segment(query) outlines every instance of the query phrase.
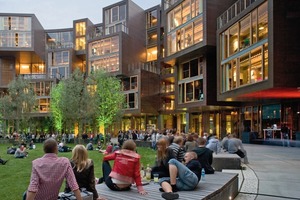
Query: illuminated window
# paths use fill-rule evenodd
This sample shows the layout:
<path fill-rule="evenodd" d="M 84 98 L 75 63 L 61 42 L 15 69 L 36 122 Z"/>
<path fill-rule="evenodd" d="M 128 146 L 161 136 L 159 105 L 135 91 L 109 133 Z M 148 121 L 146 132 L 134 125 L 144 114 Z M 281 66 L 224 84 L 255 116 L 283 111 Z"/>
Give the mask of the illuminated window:
<path fill-rule="evenodd" d="M 86 22 L 80 22 L 76 23 L 75 27 L 76 37 L 79 36 L 84 36 L 86 33 Z"/>
<path fill-rule="evenodd" d="M 157 60 L 157 47 L 151 47 L 153 48 L 148 48 L 147 51 L 147 62 L 155 60 Z"/>
<path fill-rule="evenodd" d="M 258 9 L 258 40 L 263 40 L 261 39 L 267 38 L 268 32 L 268 13 L 267 4 L 269 2 L 265 2 L 265 3 L 261 5 Z"/>
<path fill-rule="evenodd" d="M 154 11 L 151 11 L 147 13 L 146 14 L 147 28 L 149 28 L 153 27 L 157 25 L 157 10 L 152 10 Z"/>
<path fill-rule="evenodd" d="M 203 79 L 198 79 L 200 80 L 190 81 L 189 81 L 182 83 L 179 84 L 179 103 L 185 103 L 197 101 L 202 101 L 204 100 L 203 87 Z"/>

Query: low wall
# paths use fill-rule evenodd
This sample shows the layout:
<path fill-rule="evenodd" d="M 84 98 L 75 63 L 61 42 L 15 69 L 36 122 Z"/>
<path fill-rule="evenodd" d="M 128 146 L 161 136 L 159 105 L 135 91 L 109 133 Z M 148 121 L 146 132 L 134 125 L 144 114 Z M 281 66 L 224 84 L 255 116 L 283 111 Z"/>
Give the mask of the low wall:
<path fill-rule="evenodd" d="M 212 168 L 213 166 L 216 171 L 221 171 L 224 169 L 241 169 L 241 158 L 236 154 L 232 154 L 225 152 L 221 152 L 223 153 L 213 154 L 213 159 Z"/>

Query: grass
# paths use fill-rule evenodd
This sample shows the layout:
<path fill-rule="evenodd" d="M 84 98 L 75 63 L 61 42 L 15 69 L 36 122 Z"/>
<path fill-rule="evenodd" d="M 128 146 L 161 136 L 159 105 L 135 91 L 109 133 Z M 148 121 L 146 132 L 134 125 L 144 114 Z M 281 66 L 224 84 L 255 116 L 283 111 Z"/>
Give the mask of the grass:
<path fill-rule="evenodd" d="M 31 170 L 32 166 L 32 161 L 37 158 L 44 156 L 42 144 L 36 143 L 36 150 L 28 150 L 29 154 L 28 158 L 21 159 L 17 159 L 12 155 L 6 153 L 7 147 L 12 144 L 0 144 L 0 152 L 1 158 L 5 160 L 10 159 L 5 165 L 0 165 L 0 195 L 1 199 L 6 200 L 11 200 L 22 199 L 23 192 L 26 191 L 30 181 Z M 154 165 L 155 152 L 149 148 L 141 147 L 137 148 L 138 153 L 142 156 L 141 162 L 145 167 L 147 164 Z M 89 157 L 94 161 L 95 167 L 95 177 L 102 177 L 102 161 L 103 155 L 97 151 L 89 151 Z M 71 151 L 66 153 L 59 153 L 58 155 L 59 157 L 63 156 L 64 157 L 71 158 Z M 75 144 L 69 144 L 67 145 L 73 147 Z M 64 187 L 64 183 L 61 189 L 61 191 Z"/>

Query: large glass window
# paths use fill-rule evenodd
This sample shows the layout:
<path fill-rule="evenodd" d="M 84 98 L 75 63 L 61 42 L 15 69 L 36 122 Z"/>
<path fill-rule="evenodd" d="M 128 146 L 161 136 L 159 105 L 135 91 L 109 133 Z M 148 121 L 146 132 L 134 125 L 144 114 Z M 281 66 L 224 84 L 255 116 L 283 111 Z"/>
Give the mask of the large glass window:
<path fill-rule="evenodd" d="M 182 66 L 179 70 L 180 72 L 179 76 L 179 80 L 181 80 L 187 78 L 198 76 L 200 75 L 200 69 L 199 60 L 198 59 L 194 59 L 190 61 L 182 64 Z"/>
<path fill-rule="evenodd" d="M 108 72 L 114 72 L 119 71 L 119 54 L 113 54 L 115 55 L 107 56 L 103 56 L 98 59 L 91 61 L 90 73 L 91 72 L 93 72 L 95 70 L 102 69 Z"/>
<path fill-rule="evenodd" d="M 258 40 L 263 40 L 261 39 L 267 38 L 268 32 L 268 15 L 267 2 L 263 3 L 258 9 Z"/>
<path fill-rule="evenodd" d="M 105 20 L 104 20 L 106 25 L 111 24 L 118 23 L 116 22 L 124 21 L 126 18 L 126 4 L 120 6 L 116 6 L 107 10 L 105 10 Z"/>
<path fill-rule="evenodd" d="M 22 31 L 31 31 L 31 25 L 32 19 L 31 17 L 27 17 L 11 16 L 1 16 L 0 19 L 0 31 L 5 30 Z"/>
<path fill-rule="evenodd" d="M 158 21 L 157 16 L 157 10 L 152 10 L 154 11 L 151 11 L 147 13 L 146 14 L 147 28 L 149 28 L 153 27 L 157 25 L 157 19 Z"/>
<path fill-rule="evenodd" d="M 199 79 L 199 80 L 192 81 L 181 83 L 179 85 L 179 103 L 185 103 L 197 101 L 203 101 L 204 97 L 203 92 L 203 79 Z"/>
<path fill-rule="evenodd" d="M 157 43 L 157 32 L 155 31 L 156 32 L 151 32 L 147 33 L 147 45 L 153 45 Z"/>
<path fill-rule="evenodd" d="M 227 30 L 221 34 L 220 41 L 220 45 L 221 49 L 222 49 L 220 53 L 221 53 L 221 59 L 223 60 L 228 57 L 228 49 L 229 51 L 228 46 L 229 30 Z"/>
<path fill-rule="evenodd" d="M 264 44 L 263 49 L 263 76 L 264 80 L 267 80 L 268 78 L 268 74 L 269 70 L 267 69 L 269 69 L 268 65 L 269 67 L 268 62 L 268 44 Z"/>
<path fill-rule="evenodd" d="M 229 50 L 229 55 L 231 55 L 238 51 L 238 27 L 239 26 L 235 25 L 229 29 L 229 45 L 230 43 Z"/>
<path fill-rule="evenodd" d="M 249 79 L 250 75 L 249 77 L 250 71 L 250 66 L 249 55 L 248 53 L 246 54 L 242 56 L 241 55 L 240 62 L 240 75 L 239 73 L 240 86 L 250 83 L 250 77 Z"/>
<path fill-rule="evenodd" d="M 96 56 L 106 55 L 107 54 L 119 52 L 119 38 L 118 36 L 114 36 L 114 37 L 104 39 L 96 41 L 91 43 L 90 46 L 89 50 L 90 50 L 91 57 Z"/>
<path fill-rule="evenodd" d="M 69 63 L 69 52 L 67 51 L 63 51 L 61 52 L 49 52 L 48 55 L 48 66 L 64 65 L 68 65 Z"/>
<path fill-rule="evenodd" d="M 86 33 L 86 22 L 80 22 L 76 23 L 75 27 L 76 37 L 79 36 L 84 36 Z"/>
<path fill-rule="evenodd" d="M 48 49 L 63 48 L 72 48 L 73 46 L 73 32 L 71 31 L 67 31 L 65 32 L 61 32 L 47 33 L 46 36 L 46 41 L 47 47 Z"/>
<path fill-rule="evenodd" d="M 191 7 L 190 3 L 192 3 L 188 0 L 187 0 L 183 2 L 182 5 L 182 23 L 185 23 L 191 19 Z"/>
<path fill-rule="evenodd" d="M 268 44 L 267 42 L 261 46 L 256 48 L 250 46 L 267 37 L 268 31 L 268 24 L 267 20 L 268 16 L 267 11 L 267 1 L 263 4 L 256 9 L 255 9 L 248 15 L 225 31 L 220 35 L 221 57 L 221 61 L 231 56 L 232 56 L 232 59 L 222 64 L 221 75 L 221 87 L 223 92 L 237 88 L 241 86 L 258 82 L 268 79 Z M 245 48 L 249 48 L 249 51 L 241 56 L 237 56 L 236 53 L 240 51 L 245 51 Z"/>
<path fill-rule="evenodd" d="M 202 16 L 195 21 L 193 21 L 188 24 L 182 28 L 178 29 L 175 31 L 170 32 L 167 37 L 167 43 L 168 49 L 167 54 L 170 55 L 182 50 L 192 45 L 200 42 L 203 41 L 203 25 Z"/>
<path fill-rule="evenodd" d="M 251 14 L 252 18 L 251 23 L 252 21 L 252 44 L 256 43 L 257 41 L 257 10 L 254 10 Z"/>
<path fill-rule="evenodd" d="M 125 94 L 125 109 L 134 109 L 138 108 L 138 94 L 136 93 L 127 93 L 129 94 Z"/>
<path fill-rule="evenodd" d="M 156 47 L 148 48 L 147 51 L 147 62 L 157 60 L 157 47 L 155 46 Z"/>
<path fill-rule="evenodd" d="M 111 9 L 111 18 L 112 20 L 111 21 L 112 23 L 118 21 L 119 19 L 119 7 L 115 7 Z"/>
<path fill-rule="evenodd" d="M 80 37 L 75 39 L 77 40 L 75 41 L 76 45 L 75 49 L 78 51 L 81 50 L 85 50 L 86 41 L 85 37 Z"/>
<path fill-rule="evenodd" d="M 196 17 L 203 12 L 203 0 L 186 0 L 184 1 L 167 14 L 168 28 L 168 32 L 172 31 L 172 30 L 181 25 L 188 22 L 190 20 L 195 17 Z"/>
<path fill-rule="evenodd" d="M 203 41 L 203 23 L 202 16 L 201 18 L 195 21 L 194 24 L 194 44 L 198 43 L 199 42 Z"/>
<path fill-rule="evenodd" d="M 262 81 L 262 75 L 263 73 L 262 68 L 263 70 L 262 63 L 262 50 L 261 48 L 257 48 L 251 51 L 251 59 L 250 61 L 251 65 L 251 69 L 250 73 L 251 77 L 251 83 L 256 83 L 254 82 Z"/>
<path fill-rule="evenodd" d="M 35 63 L 29 64 L 22 63 L 21 65 L 20 63 L 20 69 L 19 73 L 24 75 L 27 74 L 45 74 L 45 68 L 44 64 L 39 63 Z"/>
<path fill-rule="evenodd" d="M 31 41 L 32 43 L 31 36 L 32 38 L 31 31 L 31 17 L 18 17 L 2 16 L 4 17 L 0 17 L 0 47 L 31 47 Z"/>
<path fill-rule="evenodd" d="M 240 26 L 240 34 L 239 39 L 240 49 L 243 49 L 250 46 L 250 16 L 247 16 L 247 17 L 242 20 L 241 19 Z"/>

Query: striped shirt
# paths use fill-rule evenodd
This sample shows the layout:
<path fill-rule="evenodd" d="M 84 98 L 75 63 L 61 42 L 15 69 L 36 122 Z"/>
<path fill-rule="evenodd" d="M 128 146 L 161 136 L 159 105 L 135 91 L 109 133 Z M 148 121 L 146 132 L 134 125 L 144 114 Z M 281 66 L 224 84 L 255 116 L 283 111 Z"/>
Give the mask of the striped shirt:
<path fill-rule="evenodd" d="M 72 191 L 79 189 L 77 182 L 70 163 L 69 159 L 64 157 L 58 157 L 57 154 L 51 153 L 46 153 L 43 157 L 36 159 L 32 161 L 32 170 L 30 183 L 28 189 L 28 191 L 36 193 L 35 200 L 57 200 L 60 188 L 65 178 L 66 178 L 68 184 Z"/>
<path fill-rule="evenodd" d="M 185 154 L 184 148 L 183 150 L 182 146 L 181 148 L 179 144 L 173 143 L 168 147 L 173 150 L 175 158 L 180 162 L 182 162 Z"/>

